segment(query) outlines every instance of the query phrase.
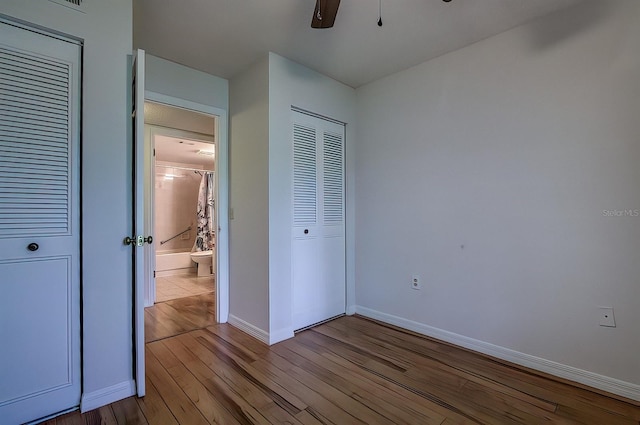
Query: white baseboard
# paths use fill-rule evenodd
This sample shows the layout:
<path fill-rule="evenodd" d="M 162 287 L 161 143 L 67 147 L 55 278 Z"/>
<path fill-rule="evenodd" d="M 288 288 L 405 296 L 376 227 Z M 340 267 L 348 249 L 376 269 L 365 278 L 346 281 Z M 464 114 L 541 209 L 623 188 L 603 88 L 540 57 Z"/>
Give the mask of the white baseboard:
<path fill-rule="evenodd" d="M 82 413 L 101 407 L 134 395 L 136 394 L 136 388 L 135 381 L 131 380 L 113 385 L 109 387 L 88 393 L 84 393 L 81 398 L 80 409 Z"/>
<path fill-rule="evenodd" d="M 268 345 L 272 345 L 289 338 L 293 338 L 293 330 L 288 328 L 286 329 L 281 329 L 275 332 L 266 332 L 243 320 L 230 313 L 228 322 L 230 325 L 235 327 Z"/>
<path fill-rule="evenodd" d="M 271 332 L 269 335 L 269 344 L 272 345 L 277 343 L 294 337 L 294 333 L 292 329 L 291 328 L 287 328 L 285 329 L 281 329 L 275 332 Z"/>
<path fill-rule="evenodd" d="M 263 342 L 268 345 L 269 343 L 269 333 L 229 313 L 228 319 L 228 323 L 233 326 L 257 339 Z"/>
<path fill-rule="evenodd" d="M 356 313 L 376 320 L 406 329 L 478 352 L 503 360 L 591 387 L 634 400 L 640 401 L 640 385 L 631 383 L 544 359 L 447 331 L 403 318 L 360 306 L 356 306 Z"/>
<path fill-rule="evenodd" d="M 272 345 L 290 338 L 294 337 L 294 333 L 293 330 L 288 328 L 269 333 L 231 314 L 228 315 L 228 323 L 255 338 L 268 345 Z"/>
<path fill-rule="evenodd" d="M 356 306 L 354 305 L 348 305 L 346 309 L 346 315 L 350 315 L 349 316 L 356 314 Z"/>

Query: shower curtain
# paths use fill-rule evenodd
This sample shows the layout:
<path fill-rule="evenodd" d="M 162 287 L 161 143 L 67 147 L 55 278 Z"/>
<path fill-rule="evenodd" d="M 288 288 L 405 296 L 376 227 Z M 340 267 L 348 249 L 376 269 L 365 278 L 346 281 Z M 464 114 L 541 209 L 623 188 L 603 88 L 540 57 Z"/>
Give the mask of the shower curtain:
<path fill-rule="evenodd" d="M 214 219 L 214 181 L 212 172 L 204 172 L 200 183 L 197 207 L 197 230 L 196 239 L 193 251 L 205 251 L 212 250 L 215 245 L 215 235 L 213 217 Z"/>

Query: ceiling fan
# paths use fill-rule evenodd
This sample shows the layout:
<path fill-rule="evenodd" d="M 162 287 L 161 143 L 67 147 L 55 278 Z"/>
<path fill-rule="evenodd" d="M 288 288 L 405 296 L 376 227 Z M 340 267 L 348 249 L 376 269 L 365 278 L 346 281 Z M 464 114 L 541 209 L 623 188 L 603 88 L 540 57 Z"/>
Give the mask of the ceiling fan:
<path fill-rule="evenodd" d="M 311 27 L 321 29 L 333 27 L 340 3 L 340 0 L 316 0 L 316 3 L 311 23 Z"/>
<path fill-rule="evenodd" d="M 322 29 L 330 28 L 334 25 L 340 2 L 340 0 L 316 0 L 316 4 L 315 6 L 311 24 L 311 28 Z M 380 1 L 380 16 L 378 22 L 378 26 L 382 26 L 381 7 L 381 0 Z M 442 0 L 447 3 L 452 0 Z"/>

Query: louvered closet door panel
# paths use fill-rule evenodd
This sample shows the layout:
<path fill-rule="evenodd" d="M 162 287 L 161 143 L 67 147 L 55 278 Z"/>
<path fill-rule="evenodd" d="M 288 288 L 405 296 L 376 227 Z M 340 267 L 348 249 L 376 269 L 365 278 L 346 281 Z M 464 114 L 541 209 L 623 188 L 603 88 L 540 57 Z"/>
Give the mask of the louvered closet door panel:
<path fill-rule="evenodd" d="M 344 126 L 324 121 L 321 126 L 322 131 L 322 217 L 321 236 L 318 243 L 322 285 L 323 289 L 322 297 L 324 305 L 323 309 L 324 317 L 319 320 L 324 320 L 346 312 L 345 245 L 344 206 Z M 318 321 L 314 319 L 314 323 Z"/>
<path fill-rule="evenodd" d="M 344 221 L 344 176 L 343 165 L 344 161 L 343 154 L 344 149 L 343 142 L 344 137 L 342 133 L 324 132 L 323 135 L 323 224 L 326 226 L 342 226 Z"/>
<path fill-rule="evenodd" d="M 0 184 L 2 188 L 0 195 L 0 236 L 20 236 L 33 235 L 44 236 L 69 234 L 70 218 L 68 206 L 71 188 L 69 184 L 70 172 L 70 146 L 68 142 L 70 134 L 70 83 L 71 73 L 70 64 L 14 50 L 0 46 Z"/>
<path fill-rule="evenodd" d="M 294 200 L 293 221 L 295 226 L 308 226 L 315 225 L 317 220 L 317 184 L 316 175 L 317 171 L 316 158 L 316 132 L 315 128 L 305 125 L 295 123 L 293 131 L 293 194 Z"/>

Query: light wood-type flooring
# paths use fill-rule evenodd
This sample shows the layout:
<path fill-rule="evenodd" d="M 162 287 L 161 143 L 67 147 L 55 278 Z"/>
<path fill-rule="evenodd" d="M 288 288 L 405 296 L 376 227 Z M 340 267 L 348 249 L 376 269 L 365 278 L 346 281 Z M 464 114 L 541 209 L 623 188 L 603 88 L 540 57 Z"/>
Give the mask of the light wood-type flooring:
<path fill-rule="evenodd" d="M 143 399 L 129 398 L 83 415 L 76 412 L 50 421 L 46 424 L 181 424 L 190 425 L 221 424 L 441 424 L 561 424 L 628 425 L 640 423 L 640 407 L 556 380 L 433 340 L 359 317 L 343 317 L 299 333 L 294 338 L 269 347 L 229 325 L 213 324 L 200 329 L 194 328 L 203 323 L 193 319 L 194 330 L 184 331 L 167 310 L 154 326 L 181 329 L 177 335 L 148 342 L 146 352 L 147 394 Z"/>
<path fill-rule="evenodd" d="M 181 334 L 192 330 L 199 329 L 215 324 L 215 294 L 212 292 L 189 297 L 181 298 L 159 303 L 145 309 L 145 342 L 150 342 Z"/>

